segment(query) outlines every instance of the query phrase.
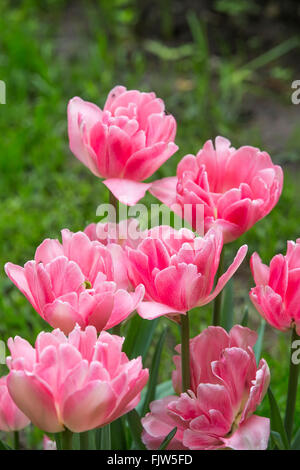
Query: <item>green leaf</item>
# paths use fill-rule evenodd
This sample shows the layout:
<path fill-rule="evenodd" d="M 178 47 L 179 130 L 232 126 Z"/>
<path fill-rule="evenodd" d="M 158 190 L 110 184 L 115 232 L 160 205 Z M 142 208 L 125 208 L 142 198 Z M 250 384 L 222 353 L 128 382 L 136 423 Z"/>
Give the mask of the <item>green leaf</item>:
<path fill-rule="evenodd" d="M 101 429 L 101 450 L 111 450 L 111 431 L 110 424 L 108 424 L 102 428 Z"/>
<path fill-rule="evenodd" d="M 142 413 L 143 417 L 149 409 L 149 405 L 155 398 L 155 392 L 157 383 L 159 368 L 161 360 L 161 356 L 164 343 L 166 338 L 167 328 L 165 328 L 162 332 L 160 336 L 154 353 L 150 370 L 150 375 L 147 390 L 146 396 L 143 404 Z"/>
<path fill-rule="evenodd" d="M 96 430 L 95 435 L 95 444 L 96 450 L 111 450 L 111 433 L 110 424 Z"/>
<path fill-rule="evenodd" d="M 124 343 L 123 350 L 127 355 L 130 359 L 142 356 L 143 362 L 145 359 L 148 351 L 153 337 L 154 332 L 158 322 L 158 319 L 152 320 L 151 321 L 142 319 L 137 313 L 130 321 L 128 327 L 126 334 L 126 338 Z"/>
<path fill-rule="evenodd" d="M 276 447 L 280 450 L 285 450 L 285 449 L 281 436 L 278 432 L 275 431 L 271 431 L 271 438 Z"/>
<path fill-rule="evenodd" d="M 159 450 L 165 450 L 166 448 L 169 444 L 175 435 L 177 431 L 177 427 L 175 427 L 165 438 L 162 443 L 158 449 Z"/>
<path fill-rule="evenodd" d="M 248 323 L 249 313 L 249 308 L 247 304 L 244 309 L 243 318 L 242 316 L 241 324 L 242 326 L 247 327 Z"/>
<path fill-rule="evenodd" d="M 164 398 L 166 396 L 174 394 L 174 391 L 173 384 L 172 380 L 168 380 L 159 384 L 156 388 L 155 398 L 158 399 Z"/>
<path fill-rule="evenodd" d="M 58 450 L 62 450 L 61 439 L 61 435 L 60 433 L 56 433 L 55 432 L 54 437 L 56 444 L 57 451 Z"/>
<path fill-rule="evenodd" d="M 262 347 L 263 343 L 265 328 L 266 323 L 264 319 L 262 319 L 258 331 L 258 338 L 256 343 L 253 349 L 254 351 L 257 364 L 258 364 L 261 356 Z"/>
<path fill-rule="evenodd" d="M 300 428 L 299 428 L 296 434 L 292 443 L 291 448 L 293 450 L 300 450 Z"/>
<path fill-rule="evenodd" d="M 233 280 L 230 280 L 227 284 L 224 290 L 224 295 L 222 308 L 222 312 L 221 325 L 225 330 L 229 332 L 232 327 L 234 323 L 234 308 L 233 287 Z"/>
<path fill-rule="evenodd" d="M 268 395 L 270 407 L 270 408 L 271 430 L 277 432 L 281 437 L 282 442 L 285 449 L 289 449 L 289 444 L 285 428 L 281 417 L 279 408 L 275 398 L 270 388 L 268 390 Z"/>
<path fill-rule="evenodd" d="M 127 418 L 130 429 L 133 439 L 136 450 L 145 450 L 145 447 L 141 439 L 141 437 L 143 429 L 141 422 L 140 417 L 137 411 L 135 409 L 126 414 Z"/>
<path fill-rule="evenodd" d="M 124 417 L 121 417 L 111 423 L 111 449 L 114 450 L 126 450 L 127 448 L 127 442 L 126 437 L 125 426 Z"/>
<path fill-rule="evenodd" d="M 1 440 L 0 441 L 0 450 L 13 450 L 10 446 Z"/>

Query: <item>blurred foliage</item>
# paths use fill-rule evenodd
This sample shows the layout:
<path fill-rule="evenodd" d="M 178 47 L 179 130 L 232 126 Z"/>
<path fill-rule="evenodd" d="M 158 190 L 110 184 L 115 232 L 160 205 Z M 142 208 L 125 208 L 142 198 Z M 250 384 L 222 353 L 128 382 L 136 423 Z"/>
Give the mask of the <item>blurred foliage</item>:
<path fill-rule="evenodd" d="M 6 261 L 22 264 L 33 257 L 36 246 L 46 237 L 58 237 L 61 227 L 78 230 L 95 220 L 96 207 L 108 198 L 104 185 L 72 156 L 68 148 L 66 110 L 68 100 L 76 95 L 102 106 L 108 91 L 118 83 L 147 91 L 153 90 L 165 100 L 168 112 L 174 114 L 178 123 L 177 143 L 181 149 L 156 173 L 155 178 L 175 174 L 177 162 L 187 153 L 196 153 L 205 140 L 220 135 L 228 136 L 235 147 L 245 144 L 261 146 L 268 151 L 262 127 L 256 122 L 257 112 L 266 101 L 273 103 L 279 115 L 288 108 L 287 121 L 292 107 L 290 100 L 291 80 L 299 77 L 299 37 L 297 31 L 299 16 L 299 2 L 217 0 L 213 1 L 129 0 L 96 0 L 92 1 L 38 0 L 13 1 L 2 0 L 0 7 L 0 79 L 6 82 L 7 92 L 6 105 L 0 107 L 1 150 L 0 155 L 0 242 L 0 338 L 5 340 L 16 333 L 32 341 L 41 328 L 50 329 L 6 277 L 2 268 Z M 272 136 L 272 158 L 283 165 L 285 172 L 285 186 L 280 202 L 270 215 L 260 222 L 227 250 L 228 263 L 237 247 L 244 243 L 249 243 L 249 252 L 258 251 L 266 263 L 276 253 L 285 250 L 286 240 L 299 238 L 300 209 L 298 195 L 300 169 L 299 138 L 300 117 L 291 125 L 290 121 L 283 145 L 275 129 Z M 272 389 L 282 408 L 286 389 L 287 365 L 287 338 L 267 327 L 263 352 L 272 370 Z M 235 321 L 242 321 L 245 304 L 249 306 L 249 327 L 258 328 L 260 318 L 248 302 L 248 291 L 253 283 L 248 266 L 245 262 L 234 281 Z M 158 321 L 154 344 L 167 324 L 171 333 L 167 335 L 160 371 L 160 380 L 168 380 L 173 349 L 179 340 L 178 326 L 163 318 Z M 196 335 L 210 323 L 211 305 L 191 314 L 192 335 Z M 30 433 L 33 445 L 39 446 L 40 432 Z M 155 349 L 152 343 L 146 364 L 150 364 Z M 264 401 L 260 413 L 268 413 L 268 402 Z M 145 204 L 155 203 L 153 196 L 146 195 Z M 272 129 L 273 116 L 265 124 Z"/>

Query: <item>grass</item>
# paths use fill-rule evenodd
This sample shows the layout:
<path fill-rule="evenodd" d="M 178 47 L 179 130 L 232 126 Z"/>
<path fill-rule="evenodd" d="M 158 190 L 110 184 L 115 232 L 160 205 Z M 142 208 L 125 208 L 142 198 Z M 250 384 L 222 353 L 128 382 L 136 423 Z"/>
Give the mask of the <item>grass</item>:
<path fill-rule="evenodd" d="M 67 101 L 75 95 L 102 105 L 110 88 L 119 83 L 131 88 L 153 90 L 166 101 L 168 111 L 175 115 L 178 123 L 177 142 L 181 150 L 155 175 L 161 177 L 175 174 L 177 162 L 187 153 L 196 153 L 206 139 L 220 134 L 228 136 L 236 147 L 242 144 L 263 145 L 263 138 L 258 128 L 249 122 L 244 113 L 244 102 L 254 96 L 271 96 L 268 87 L 264 85 L 270 76 L 280 73 L 281 94 L 270 97 L 281 103 L 289 103 L 289 74 L 281 63 L 281 58 L 297 45 L 294 38 L 288 39 L 269 53 L 258 55 L 257 60 L 248 60 L 244 52 L 234 55 L 230 53 L 230 45 L 224 45 L 224 53 L 216 58 L 210 51 L 205 27 L 191 11 L 186 19 L 192 32 L 192 41 L 186 44 L 170 46 L 162 41 L 138 41 L 133 32 L 138 11 L 134 7 L 134 3 L 125 4 L 120 1 L 86 2 L 82 12 L 74 13 L 67 1 L 49 0 L 42 3 L 33 0 L 22 2 L 17 9 L 6 0 L 0 4 L 0 79 L 7 83 L 7 104 L 0 107 L 1 150 L 0 155 L 0 247 L 0 338 L 4 340 L 17 334 L 32 340 L 41 329 L 50 329 L 5 276 L 3 266 L 8 261 L 20 264 L 33 257 L 36 246 L 46 237 L 59 237 L 60 229 L 66 227 L 76 232 L 95 219 L 96 207 L 108 198 L 104 185 L 72 156 L 68 148 L 66 110 Z M 249 243 L 249 252 L 258 251 L 267 263 L 275 253 L 285 250 L 286 240 L 299 238 L 300 207 L 298 201 L 299 161 L 299 121 L 290 136 L 284 155 L 280 152 L 271 154 L 275 162 L 282 162 L 285 173 L 285 186 L 280 202 L 270 215 L 258 224 L 229 249 L 228 262 L 235 249 L 243 243 Z M 288 338 L 267 328 L 263 354 L 271 366 L 273 390 L 283 410 L 287 379 Z M 236 277 L 236 319 L 240 321 L 252 282 L 246 262 L 240 275 Z M 173 347 L 179 339 L 176 325 L 170 325 L 171 333 L 164 353 L 161 380 L 168 380 L 163 370 L 168 370 Z M 209 324 L 211 312 L 209 307 L 191 315 L 191 327 L 194 336 Z M 259 315 L 250 307 L 249 325 L 256 328 L 259 323 Z M 147 205 L 155 200 L 149 195 L 145 199 Z M 166 16 L 163 25 L 167 32 L 169 22 Z M 297 422 L 299 428 L 300 395 L 299 395 Z M 158 331 L 168 321 L 162 318 Z M 268 413 L 266 400 L 261 411 Z"/>

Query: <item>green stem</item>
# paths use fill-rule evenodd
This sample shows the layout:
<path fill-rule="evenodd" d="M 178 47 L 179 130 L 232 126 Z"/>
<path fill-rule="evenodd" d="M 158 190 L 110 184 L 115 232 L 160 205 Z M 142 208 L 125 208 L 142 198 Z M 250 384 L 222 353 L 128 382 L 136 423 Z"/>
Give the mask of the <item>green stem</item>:
<path fill-rule="evenodd" d="M 109 191 L 109 203 L 115 208 L 115 212 L 116 216 L 115 221 L 117 224 L 119 221 L 119 216 L 118 212 L 119 208 L 119 202 L 117 198 Z"/>
<path fill-rule="evenodd" d="M 13 438 L 14 442 L 14 448 L 15 450 L 19 450 L 20 445 L 18 444 L 20 444 L 19 441 L 19 433 L 18 431 L 14 431 L 13 436 L 14 440 Z"/>
<path fill-rule="evenodd" d="M 185 392 L 190 389 L 190 360 L 189 337 L 189 317 L 187 312 L 185 315 L 181 315 L 181 357 L 182 379 L 182 392 Z"/>
<path fill-rule="evenodd" d="M 116 218 L 115 221 L 117 224 L 119 221 L 119 216 L 118 212 L 119 208 L 119 202 L 117 198 L 109 191 L 109 202 L 115 209 Z M 120 335 L 121 333 L 121 326 L 120 324 L 115 326 L 112 329 L 112 333 L 116 335 Z"/>
<path fill-rule="evenodd" d="M 289 375 L 288 390 L 286 407 L 285 420 L 285 426 L 287 434 L 289 441 L 291 441 L 293 429 L 295 408 L 296 404 L 297 388 L 298 384 L 299 370 L 299 363 L 293 363 L 293 342 L 300 339 L 296 332 L 295 327 L 292 332 L 291 339 L 290 364 Z"/>
<path fill-rule="evenodd" d="M 61 434 L 61 442 L 62 450 L 72 450 L 72 444 L 73 434 L 70 430 L 66 429 Z"/>
<path fill-rule="evenodd" d="M 86 432 L 82 432 L 79 434 L 80 446 L 80 450 L 88 450 L 89 448 L 89 434 L 87 430 Z"/>
<path fill-rule="evenodd" d="M 223 289 L 216 298 L 215 298 L 213 306 L 213 315 L 212 324 L 215 326 L 219 326 L 221 323 L 221 319 L 222 301 Z M 220 278 L 223 273 L 224 269 L 224 245 L 221 253 L 220 256 L 219 266 L 217 272 L 217 280 Z"/>

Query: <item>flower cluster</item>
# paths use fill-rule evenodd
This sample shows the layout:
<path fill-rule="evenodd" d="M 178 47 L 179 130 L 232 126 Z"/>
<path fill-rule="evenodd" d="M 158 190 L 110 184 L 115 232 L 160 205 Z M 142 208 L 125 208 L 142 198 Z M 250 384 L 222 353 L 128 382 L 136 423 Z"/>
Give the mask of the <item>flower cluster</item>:
<path fill-rule="evenodd" d="M 28 300 L 34 309 L 54 331 L 38 333 L 34 346 L 19 336 L 8 340 L 10 355 L 7 359 L 8 374 L 0 379 L 0 431 L 17 432 L 31 423 L 47 433 L 61 433 L 61 442 L 44 435 L 43 448 L 56 450 L 70 433 L 80 433 L 104 427 L 136 408 L 149 376 L 140 356 L 136 358 L 120 334 L 131 332 L 128 343 L 140 342 L 139 331 L 132 332 L 131 318 L 136 312 L 144 321 L 164 317 L 178 323 L 181 329 L 181 344 L 177 346 L 172 377 L 174 393 L 144 404 L 145 416 L 141 416 L 142 432 L 140 439 L 148 449 L 158 449 L 165 440 L 168 449 L 210 450 L 215 449 L 267 449 L 270 435 L 270 419 L 254 414 L 264 397 L 270 383 L 270 370 L 265 360 L 255 356 L 254 348 L 258 334 L 244 326 L 230 324 L 229 333 L 219 325 L 222 290 L 246 257 L 248 245 L 241 246 L 226 270 L 222 266 L 224 245 L 237 239 L 274 208 L 282 191 L 283 173 L 267 153 L 251 146 L 236 149 L 223 137 L 216 137 L 215 147 L 210 139 L 196 155 L 186 155 L 178 164 L 176 176 L 150 182 L 144 182 L 179 149 L 175 144 L 176 122 L 173 116 L 166 113 L 163 101 L 153 93 L 144 93 L 119 86 L 110 91 L 102 111 L 98 106 L 76 97 L 69 102 L 68 113 L 69 145 L 74 155 L 98 177 L 103 179 L 116 209 L 118 202 L 132 206 L 149 191 L 177 214 L 183 216 L 185 206 L 189 205 L 188 220 L 194 231 L 163 225 L 140 231 L 135 219 L 89 225 L 76 233 L 62 229 L 62 241 L 47 238 L 37 248 L 33 260 L 25 262 L 24 267 L 8 262 L 5 266 L 6 274 Z M 276 255 L 267 267 L 256 252 L 251 256 L 251 267 L 256 287 L 251 289 L 250 297 L 257 310 L 270 325 L 282 331 L 290 329 L 300 335 L 300 241 L 288 243 L 287 255 Z M 189 311 L 214 301 L 214 326 L 209 326 L 193 338 L 189 338 Z M 291 390 L 287 406 L 286 433 L 279 440 L 291 439 L 295 392 Z M 205 234 L 199 234 L 197 223 L 200 217 Z M 291 380 L 289 390 L 298 382 Z M 130 235 L 131 229 L 138 233 L 135 237 Z"/>

